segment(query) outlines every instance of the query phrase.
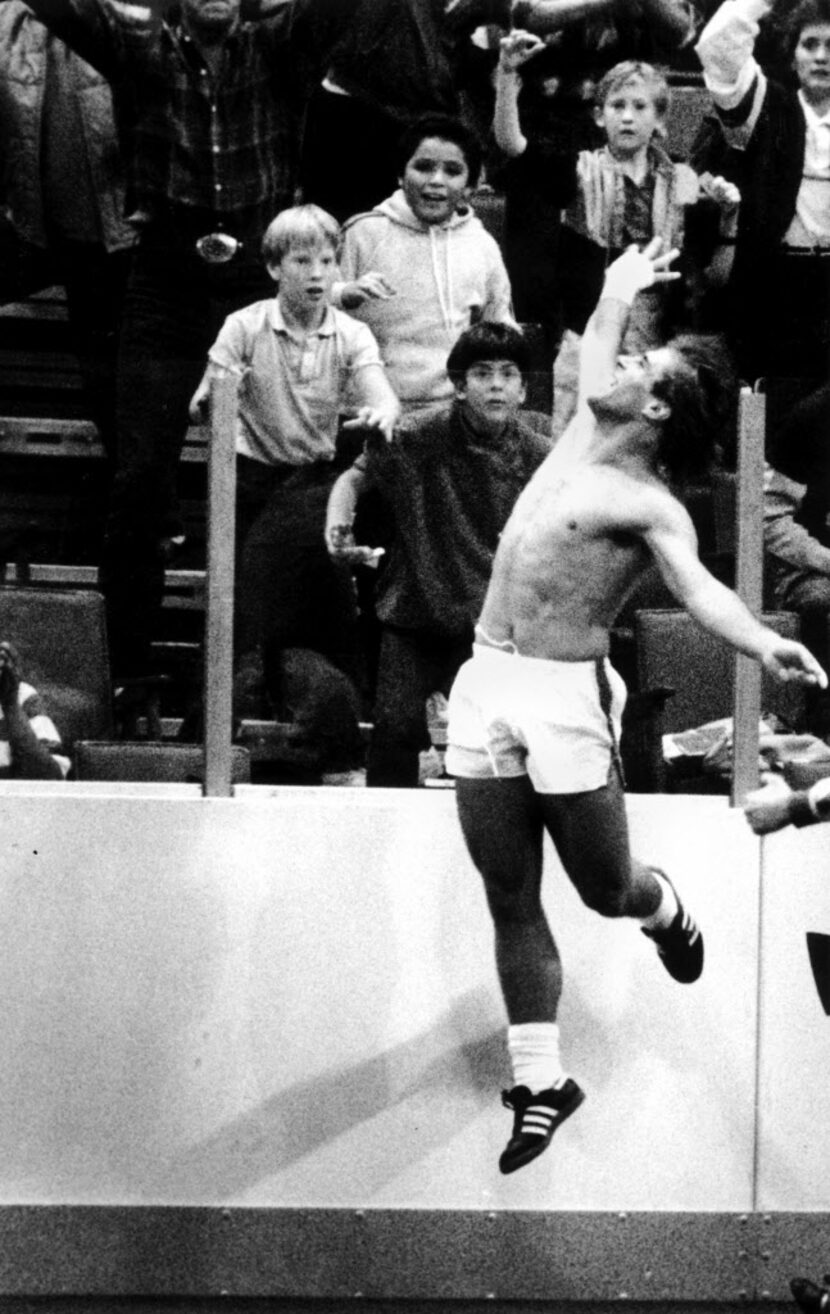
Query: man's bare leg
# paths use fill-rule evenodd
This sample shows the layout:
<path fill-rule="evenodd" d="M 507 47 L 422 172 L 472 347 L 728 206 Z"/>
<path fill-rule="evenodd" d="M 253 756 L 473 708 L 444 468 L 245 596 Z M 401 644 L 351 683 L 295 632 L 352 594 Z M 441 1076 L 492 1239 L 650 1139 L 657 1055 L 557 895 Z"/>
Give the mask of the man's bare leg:
<path fill-rule="evenodd" d="M 561 960 L 541 903 L 544 826 L 537 800 L 527 776 L 512 778 L 456 781 L 456 796 L 459 819 L 468 850 L 483 879 L 494 926 L 497 969 L 509 1021 L 513 1024 L 556 1020 L 562 985 Z"/>
<path fill-rule="evenodd" d="M 646 934 L 654 940 L 666 970 L 678 981 L 689 984 L 700 976 L 703 966 L 703 942 L 698 928 L 684 909 L 669 879 L 661 872 L 632 859 L 630 854 L 624 792 L 615 772 L 605 788 L 572 795 L 539 795 L 539 806 L 565 870 L 586 905 L 604 916 L 638 918 Z"/>
<path fill-rule="evenodd" d="M 545 1150 L 555 1130 L 581 1104 L 585 1094 L 562 1070 L 556 1019 L 563 981 L 560 957 L 541 903 L 544 827 L 539 802 L 527 777 L 480 780 L 457 779 L 456 798 L 461 827 L 472 858 L 482 876 L 494 925 L 497 969 L 509 1020 L 508 1044 L 514 1071 L 514 1088 L 503 1094 L 503 1102 L 515 1112 L 513 1134 L 499 1162 L 502 1172 L 513 1172 Z"/>

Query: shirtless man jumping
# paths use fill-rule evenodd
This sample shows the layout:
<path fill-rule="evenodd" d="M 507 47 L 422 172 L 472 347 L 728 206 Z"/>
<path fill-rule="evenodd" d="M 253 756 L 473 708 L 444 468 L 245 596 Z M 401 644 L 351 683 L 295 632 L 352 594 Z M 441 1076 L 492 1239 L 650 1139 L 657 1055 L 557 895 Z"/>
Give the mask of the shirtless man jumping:
<path fill-rule="evenodd" d="M 495 930 L 497 968 L 509 1020 L 508 1043 L 515 1085 L 502 1099 L 514 1113 L 513 1133 L 499 1163 L 505 1174 L 524 1166 L 546 1148 L 554 1132 L 580 1105 L 585 1093 L 561 1068 L 556 1020 L 562 982 L 560 958 L 541 905 L 543 831 L 549 832 L 565 870 L 585 904 L 604 916 L 637 918 L 671 976 L 679 982 L 694 982 L 703 968 L 703 939 L 666 875 L 631 858 L 617 748 L 626 687 L 608 662 L 609 631 L 625 600 L 653 561 L 677 599 L 701 625 L 781 679 L 826 685 L 826 675 L 806 648 L 767 629 L 700 563 L 691 519 L 673 490 L 709 464 L 731 391 L 717 355 L 705 340 L 685 337 L 635 359 L 617 356 L 632 299 L 641 288 L 677 276 L 667 269 L 677 252 L 659 255 L 659 238 L 641 253 L 632 247 L 608 268 L 601 298 L 583 338 L 578 413 L 520 496 L 501 537 L 471 659 L 459 671 L 450 698 L 447 768 L 455 777 L 458 813 L 469 852 L 483 879 Z"/>

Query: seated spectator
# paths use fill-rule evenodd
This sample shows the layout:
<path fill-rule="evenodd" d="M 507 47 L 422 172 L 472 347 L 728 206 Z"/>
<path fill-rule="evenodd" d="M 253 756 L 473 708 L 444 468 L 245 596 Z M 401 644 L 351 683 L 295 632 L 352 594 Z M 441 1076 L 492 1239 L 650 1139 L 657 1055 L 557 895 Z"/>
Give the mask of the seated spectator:
<path fill-rule="evenodd" d="M 764 488 L 764 542 L 768 589 L 777 608 L 799 614 L 803 641 L 826 670 L 830 661 L 828 630 L 830 623 L 830 443 L 830 381 L 792 408 L 786 421 L 773 427 L 768 443 Z M 807 728 L 823 739 L 830 737 L 830 697 L 825 689 L 807 690 Z"/>
<path fill-rule="evenodd" d="M 521 159 L 527 175 L 536 177 L 538 189 L 562 205 L 558 284 L 563 327 L 568 332 L 557 360 L 556 432 L 561 432 L 573 413 L 579 340 L 600 292 L 605 265 L 629 245 L 645 246 L 655 235 L 661 237 L 666 250 L 686 248 L 686 286 L 690 282 L 688 265 L 708 266 L 723 232 L 727 236 L 735 220 L 739 198 L 736 189 L 721 179 L 700 179 L 688 165 L 672 162 L 661 143 L 670 95 L 664 75 L 650 65 L 632 60 L 618 64 L 607 73 L 597 88 L 595 118 L 607 144 L 599 149 L 569 152 L 561 146 L 529 141 L 522 129 L 518 112 L 519 69 L 546 48 L 538 37 L 517 30 L 502 40 L 498 72 L 494 128 L 497 145 L 509 156 Z M 659 345 L 684 324 L 684 307 L 678 303 L 677 285 L 659 284 L 636 296 L 622 351 L 636 355 Z M 704 243 L 701 233 L 708 207 L 710 228 L 709 241 Z M 686 230 L 697 219 L 698 231 L 685 243 Z"/>
<path fill-rule="evenodd" d="M 64 779 L 68 772 L 70 760 L 63 754 L 60 736 L 36 689 L 24 680 L 19 656 L 10 643 L 2 641 L 0 645 L 0 777 L 32 779 Z"/>
<path fill-rule="evenodd" d="M 235 663 L 240 674 L 248 662 L 261 669 L 264 637 L 281 646 L 314 646 L 347 667 L 354 661 L 354 602 L 348 573 L 333 568 L 322 540 L 327 497 L 336 474 L 335 457 L 339 422 L 349 385 L 360 409 L 346 426 L 377 431 L 389 439 L 400 409 L 386 377 L 375 340 L 367 327 L 328 304 L 336 272 L 340 226 L 317 206 L 299 206 L 281 212 L 265 231 L 263 251 L 268 273 L 278 286 L 276 297 L 255 303 L 229 316 L 210 350 L 208 367 L 191 403 L 192 416 L 198 418 L 208 397 L 211 378 L 232 372 L 240 377 L 237 447 L 237 553 L 235 625 Z M 317 619 L 318 639 L 314 645 L 296 633 L 299 617 L 310 610 Z"/>
<path fill-rule="evenodd" d="M 797 86 L 784 85 L 767 76 L 755 58 L 754 45 L 759 33 L 759 20 L 770 10 L 766 0 L 725 0 L 702 32 L 696 49 L 718 114 L 704 125 L 693 155 L 700 168 L 717 168 L 738 185 L 742 199 L 733 264 L 724 305 L 726 327 L 742 376 L 752 383 L 759 378 L 805 378 L 820 382 L 827 378 L 830 358 L 830 26 L 830 0 L 799 0 L 787 17 L 787 48 Z"/>
<path fill-rule="evenodd" d="M 471 654 L 474 622 L 483 600 L 498 537 L 519 493 L 550 450 L 550 441 L 526 425 L 518 413 L 525 396 L 528 353 L 524 338 L 513 326 L 483 323 L 464 331 L 449 354 L 446 366 L 456 399 L 429 414 L 405 416 L 390 443 L 371 435 L 363 455 L 336 482 L 329 501 L 325 538 L 335 560 L 361 561 L 369 549 L 356 546 L 352 527 L 359 497 L 368 487 L 376 487 L 392 514 L 394 533 L 378 585 L 377 612 L 382 624 L 378 684 L 367 767 L 367 785 L 409 788 L 418 784 L 420 751 L 428 747 L 426 700 L 435 690 L 447 694 L 458 668 Z"/>
<path fill-rule="evenodd" d="M 447 116 L 433 115 L 420 118 L 404 135 L 399 147 L 400 189 L 368 213 L 354 217 L 345 225 L 341 269 L 344 282 L 336 291 L 341 304 L 370 327 L 379 344 L 392 386 L 406 411 L 448 399 L 454 391 L 445 371 L 447 353 L 461 332 L 477 321 L 512 322 L 509 282 L 499 248 L 467 203 L 470 189 L 478 183 L 482 156 L 476 137 L 459 121 Z"/>

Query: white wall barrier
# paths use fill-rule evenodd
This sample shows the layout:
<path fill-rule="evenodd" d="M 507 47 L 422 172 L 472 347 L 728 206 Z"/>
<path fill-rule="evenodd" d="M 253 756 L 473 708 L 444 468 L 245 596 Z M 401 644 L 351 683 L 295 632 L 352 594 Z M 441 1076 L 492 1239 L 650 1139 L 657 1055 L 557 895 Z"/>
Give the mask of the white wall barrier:
<path fill-rule="evenodd" d="M 637 1268 L 608 1278 L 611 1297 L 626 1287 L 736 1299 L 752 1241 L 739 1231 L 765 1210 L 789 1216 L 780 1240 L 787 1262 L 830 1260 L 790 1216 L 830 1211 L 826 1171 L 830 1099 L 826 1079 L 830 1024 L 819 1002 L 806 952 L 805 931 L 830 931 L 826 885 L 830 828 L 766 841 L 761 893 L 759 846 L 738 814 L 716 798 L 631 798 L 633 849 L 669 872 L 705 929 L 707 960 L 702 981 L 688 988 L 672 982 L 636 925 L 603 920 L 583 908 L 549 852 L 546 902 L 566 967 L 561 1022 L 565 1060 L 589 1096 L 537 1163 L 508 1178 L 498 1174 L 497 1159 L 511 1126 L 498 1094 L 509 1083 L 488 913 L 458 830 L 451 793 L 241 789 L 235 799 L 201 799 L 173 789 L 154 797 L 104 796 L 71 788 L 0 794 L 0 1002 L 0 1204 L 15 1217 L 18 1259 L 25 1259 L 25 1218 L 41 1219 L 41 1207 L 117 1210 L 293 1211 L 398 1222 L 398 1244 L 424 1217 L 530 1221 L 523 1233 L 547 1292 L 574 1270 L 538 1233 L 595 1216 L 606 1223 L 614 1254 Z M 469 1263 L 445 1255 L 441 1291 L 487 1295 L 495 1279 Z M 670 1217 L 709 1229 L 699 1257 L 692 1244 L 679 1273 Z M 442 1265 L 413 1257 L 408 1282 L 423 1295 Z M 521 1296 L 536 1289 L 516 1273 L 503 1291 Z M 781 1294 L 788 1273 L 783 1263 L 764 1287 Z M 572 1295 L 607 1289 L 596 1275 Z M 484 1267 L 502 1252 L 481 1242 Z M 15 1284 L 0 1262 L 0 1289 Z"/>

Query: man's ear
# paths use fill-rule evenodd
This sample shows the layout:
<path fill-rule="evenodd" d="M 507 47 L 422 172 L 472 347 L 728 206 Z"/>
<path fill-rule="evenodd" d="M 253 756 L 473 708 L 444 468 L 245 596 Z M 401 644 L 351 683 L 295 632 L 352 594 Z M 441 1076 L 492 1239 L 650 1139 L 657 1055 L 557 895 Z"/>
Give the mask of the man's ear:
<path fill-rule="evenodd" d="M 267 272 L 274 283 L 279 284 L 280 274 L 280 264 L 277 262 L 269 261 L 266 265 Z"/>
<path fill-rule="evenodd" d="M 671 406 L 665 401 L 656 397 L 651 396 L 645 404 L 642 411 L 642 415 L 652 423 L 659 424 L 663 423 L 671 416 Z"/>

